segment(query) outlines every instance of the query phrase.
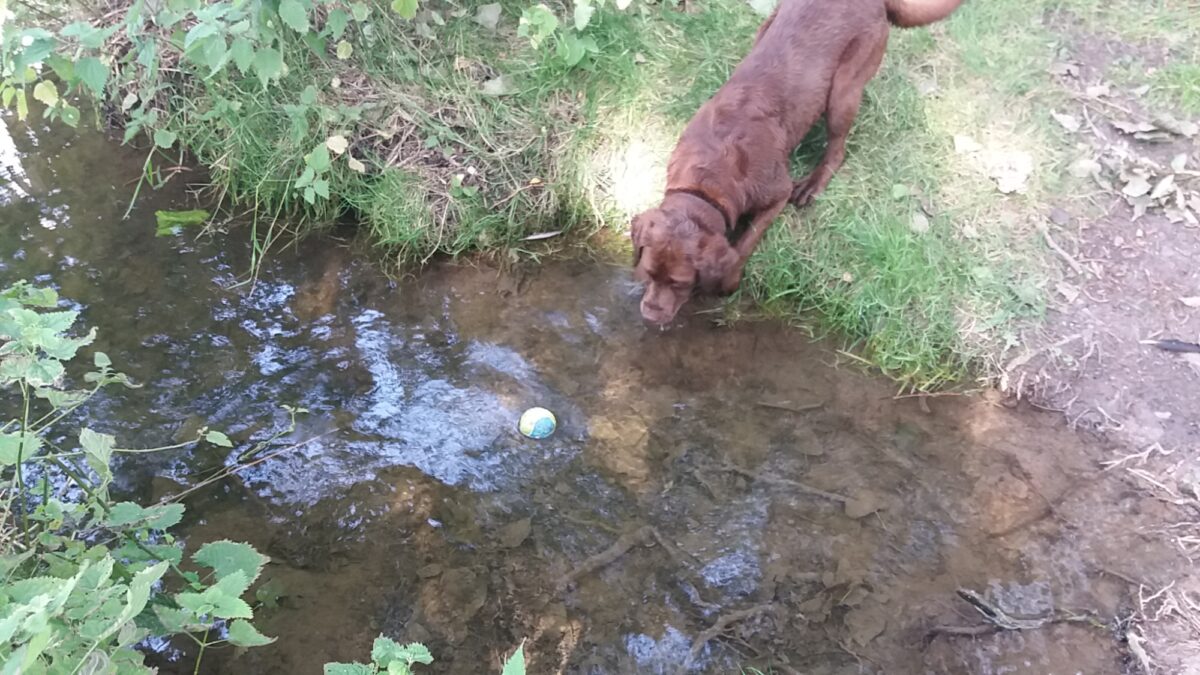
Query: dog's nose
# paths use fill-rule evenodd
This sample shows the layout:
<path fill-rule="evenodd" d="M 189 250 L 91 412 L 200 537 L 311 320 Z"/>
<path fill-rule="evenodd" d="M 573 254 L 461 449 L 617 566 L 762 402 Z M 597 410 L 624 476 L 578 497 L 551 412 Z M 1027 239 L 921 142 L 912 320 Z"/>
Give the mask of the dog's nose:
<path fill-rule="evenodd" d="M 641 313 L 644 320 L 657 326 L 663 326 L 669 323 L 673 319 L 673 315 L 665 311 L 660 307 L 644 302 L 641 308 Z"/>

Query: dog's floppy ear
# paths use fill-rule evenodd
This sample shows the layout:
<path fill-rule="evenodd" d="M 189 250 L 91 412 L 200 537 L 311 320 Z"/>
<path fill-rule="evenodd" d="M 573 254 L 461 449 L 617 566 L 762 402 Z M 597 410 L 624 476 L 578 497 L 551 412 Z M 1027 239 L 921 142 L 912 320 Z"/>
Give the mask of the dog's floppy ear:
<path fill-rule="evenodd" d="M 633 265 L 637 266 L 640 260 L 644 246 L 645 230 L 648 225 L 647 220 L 644 214 L 639 214 L 633 217 L 631 224 L 630 234 L 634 251 Z"/>
<path fill-rule="evenodd" d="M 740 259 L 737 252 L 724 236 L 709 234 L 702 238 L 695 256 L 694 265 L 697 275 L 697 284 L 708 292 L 727 293 L 733 291 L 740 279 L 737 273 Z"/>

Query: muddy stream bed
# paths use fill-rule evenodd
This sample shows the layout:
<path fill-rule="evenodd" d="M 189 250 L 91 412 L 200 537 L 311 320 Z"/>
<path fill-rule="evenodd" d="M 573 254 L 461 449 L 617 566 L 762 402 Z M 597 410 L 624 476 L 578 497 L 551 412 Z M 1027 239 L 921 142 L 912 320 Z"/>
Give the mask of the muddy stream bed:
<path fill-rule="evenodd" d="M 294 433 L 270 444 L 267 453 L 297 445 L 189 497 L 182 532 L 190 546 L 220 538 L 249 541 L 272 558 L 263 577 L 282 592 L 278 607 L 258 609 L 262 631 L 280 638 L 267 648 L 206 653 L 202 672 L 318 674 L 324 661 L 366 660 L 374 635 L 426 642 L 438 659 L 430 673 L 498 673 L 501 658 L 525 638 L 531 673 L 647 673 L 732 672 L 751 667 L 778 673 L 1122 673 L 1129 659 L 1112 627 L 1136 599 L 1136 582 L 1180 563 L 1151 533 L 1164 518 L 1158 502 L 1097 468 L 1110 451 L 1097 441 L 1067 432 L 1057 416 L 1006 409 L 984 398 L 895 399 L 893 385 L 836 363 L 837 353 L 786 327 L 760 322 L 719 328 L 703 313 L 671 331 L 646 330 L 637 318 L 637 289 L 624 267 L 568 261 L 504 275 L 488 267 L 438 265 L 409 281 L 392 282 L 340 240 L 311 240 L 271 256 L 254 288 L 242 284 L 251 258 L 245 229 L 212 240 L 154 236 L 154 209 L 191 207 L 178 191 L 145 192 L 128 220 L 121 220 L 144 157 L 97 134 L 29 128 L 6 119 L 0 134 L 0 273 L 6 283 L 23 277 L 54 286 L 100 331 L 97 345 L 145 388 L 110 392 L 87 410 L 88 424 L 130 445 L 157 446 L 190 436 L 205 423 L 227 431 L 239 447 L 139 456 L 121 465 L 122 490 L 144 502 L 183 491 L 288 423 L 283 404 L 307 407 Z M 983 626 L 983 616 L 957 593 L 962 588 L 1017 618 L 1075 618 L 1029 630 L 953 635 L 938 631 Z M 540 443 L 515 434 L 516 417 L 532 404 L 557 412 L 560 432 Z M 164 672 L 192 672 L 193 655 L 168 645 L 156 656 Z"/>

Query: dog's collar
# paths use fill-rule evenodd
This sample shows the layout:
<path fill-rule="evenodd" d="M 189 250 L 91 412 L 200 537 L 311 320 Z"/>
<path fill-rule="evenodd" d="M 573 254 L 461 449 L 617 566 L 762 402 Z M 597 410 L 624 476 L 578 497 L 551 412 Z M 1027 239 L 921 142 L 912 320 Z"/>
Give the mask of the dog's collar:
<path fill-rule="evenodd" d="M 734 222 L 729 213 L 721 204 L 720 202 L 713 198 L 704 191 L 697 188 L 673 188 L 666 190 L 666 195 L 677 194 L 685 194 L 701 200 L 721 214 L 725 225 L 726 232 L 731 232 L 734 228 Z"/>

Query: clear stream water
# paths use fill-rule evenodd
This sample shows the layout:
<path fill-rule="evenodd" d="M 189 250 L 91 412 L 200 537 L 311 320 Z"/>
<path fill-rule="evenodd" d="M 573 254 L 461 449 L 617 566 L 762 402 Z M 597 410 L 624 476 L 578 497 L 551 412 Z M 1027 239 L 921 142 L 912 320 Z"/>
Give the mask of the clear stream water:
<path fill-rule="evenodd" d="M 197 483 L 288 423 L 284 403 L 308 408 L 294 433 L 271 444 L 268 453 L 302 443 L 190 497 L 183 532 L 190 548 L 219 537 L 251 542 L 273 559 L 263 576 L 283 590 L 279 606 L 257 610 L 263 631 L 280 639 L 267 649 L 209 651 L 202 672 L 318 674 L 324 661 L 366 659 L 376 634 L 426 642 L 438 659 L 430 673 L 497 673 L 503 656 L 525 639 L 532 673 L 641 673 L 732 672 L 751 666 L 780 673 L 1121 673 L 1125 656 L 1110 630 L 1077 622 L 973 637 L 930 635 L 935 625 L 976 626 L 982 617 L 955 594 L 964 587 L 1011 613 L 1034 618 L 1061 609 L 1094 612 L 1105 622 L 1129 610 L 1130 580 L 1158 576 L 1175 560 L 1146 533 L 1161 516 L 1157 502 L 1095 470 L 1106 449 L 1063 430 L 1057 416 L 1012 411 L 982 398 L 897 399 L 889 384 L 838 364 L 836 352 L 771 322 L 718 327 L 703 313 L 672 331 L 645 330 L 638 318 L 635 288 L 625 268 L 569 261 L 506 274 L 487 267 L 440 265 L 397 284 L 380 273 L 345 240 L 310 240 L 271 255 L 256 285 L 243 284 L 251 255 L 245 228 L 214 239 L 154 236 L 154 209 L 193 207 L 176 188 L 144 193 L 129 219 L 122 220 L 144 157 L 99 134 L 26 126 L 7 118 L 0 128 L 0 275 L 5 283 L 24 278 L 55 286 L 100 331 L 97 345 L 145 388 L 107 392 L 79 422 L 118 435 L 124 445 L 157 446 L 188 437 L 204 424 L 228 431 L 238 449 L 208 448 L 132 458 L 121 466 L 122 489 L 142 500 L 159 499 Z M 533 442 L 514 433 L 517 416 L 532 404 L 555 410 L 561 429 L 549 441 Z M 169 644 L 154 655 L 164 672 L 192 672 L 193 654 Z M 586 571 L 583 562 L 648 526 L 654 535 Z M 705 644 L 696 639 L 718 623 L 726 627 Z"/>

